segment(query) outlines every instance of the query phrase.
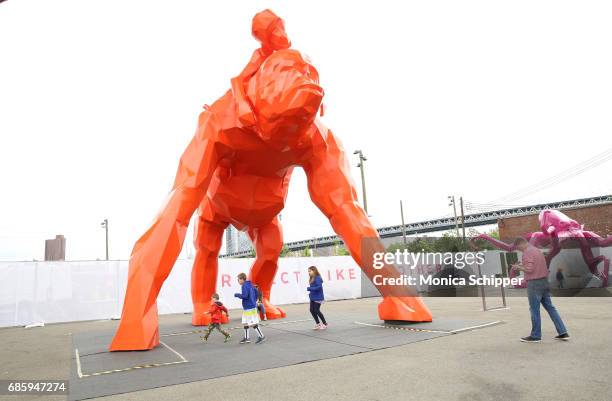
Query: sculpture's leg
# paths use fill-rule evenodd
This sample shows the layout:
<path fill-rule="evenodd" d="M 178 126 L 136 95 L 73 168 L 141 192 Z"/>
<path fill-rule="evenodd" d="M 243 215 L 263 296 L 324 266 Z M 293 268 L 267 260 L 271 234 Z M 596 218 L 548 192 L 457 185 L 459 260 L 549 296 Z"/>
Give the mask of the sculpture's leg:
<path fill-rule="evenodd" d="M 198 128 L 195 135 L 183 153 L 175 178 L 173 189 L 168 196 L 166 202 L 151 226 L 137 242 L 132 252 L 129 264 L 128 280 L 120 323 L 110 346 L 110 351 L 129 350 L 142 350 L 151 349 L 159 344 L 158 323 L 156 300 L 163 283 L 171 271 L 181 249 L 190 219 L 205 194 L 219 159 L 227 152 L 226 148 L 217 146 L 218 127 L 216 118 L 210 112 L 202 112 L 199 117 Z"/>
<path fill-rule="evenodd" d="M 414 288 L 403 285 L 388 284 L 384 279 L 399 279 L 401 274 L 393 264 L 386 264 L 379 269 L 373 267 L 374 254 L 387 252 L 380 241 L 377 232 L 367 218 L 362 208 L 356 203 L 347 203 L 336 209 L 330 220 L 333 229 L 344 241 L 351 255 L 361 268 L 363 273 L 370 279 L 383 297 L 382 301 L 378 306 L 378 312 L 380 320 L 391 321 L 427 322 L 432 320 L 431 313 Z"/>
<path fill-rule="evenodd" d="M 282 229 L 277 216 L 271 222 L 261 227 L 255 228 L 249 228 L 248 233 L 254 245 L 256 253 L 256 258 L 250 272 L 250 278 L 254 284 L 257 284 L 262 292 L 264 305 L 268 319 L 277 319 L 286 317 L 284 310 L 270 303 L 270 294 L 274 278 L 278 268 L 278 261 L 283 244 Z"/>
<path fill-rule="evenodd" d="M 383 280 L 394 279 L 401 279 L 401 275 L 395 265 L 383 262 L 379 269 L 373 266 L 373 255 L 386 251 L 375 228 L 364 211 L 358 204 L 357 194 L 350 178 L 350 169 L 347 158 L 338 140 L 317 120 L 316 127 L 318 134 L 313 135 L 313 155 L 303 167 L 307 175 L 309 192 L 312 200 L 329 220 L 335 232 L 342 238 L 354 260 L 383 296 L 383 300 L 378 307 L 379 316 L 382 320 L 431 321 L 432 315 L 421 299 L 414 288 L 403 285 L 395 285 Z"/>
<path fill-rule="evenodd" d="M 546 263 L 549 270 L 550 270 L 550 265 L 552 260 L 561 250 L 559 240 L 559 238 L 555 236 L 551 238 L 551 248 L 547 255 L 545 257 Z"/>
<path fill-rule="evenodd" d="M 607 287 L 608 283 L 609 271 L 610 263 L 609 259 L 602 255 L 595 257 L 592 252 L 591 247 L 586 238 L 582 237 L 578 239 L 583 257 L 592 274 L 600 279 L 602 283 L 601 286 L 603 288 Z M 602 261 L 602 271 L 600 274 L 597 267 Z"/>
<path fill-rule="evenodd" d="M 159 344 L 158 323 L 158 315 L 156 301 L 161 287 L 171 270 L 181 249 L 190 218 L 201 199 L 201 189 L 179 188 L 171 192 L 165 207 L 148 230 L 135 244 L 130 260 L 127 287 L 125 295 L 121 320 L 116 333 L 110 346 L 110 351 L 129 350 L 142 350 L 151 349 Z"/>
<path fill-rule="evenodd" d="M 210 309 L 212 295 L 216 292 L 216 288 L 218 269 L 218 255 L 221 247 L 223 234 L 228 223 L 208 221 L 199 216 L 196 228 L 194 243 L 196 250 L 196 254 L 192 270 L 191 281 L 191 290 L 193 305 L 192 324 L 196 326 L 208 325 L 211 321 L 210 314 L 204 314 Z M 224 323 L 226 323 L 227 317 L 223 315 Z"/>

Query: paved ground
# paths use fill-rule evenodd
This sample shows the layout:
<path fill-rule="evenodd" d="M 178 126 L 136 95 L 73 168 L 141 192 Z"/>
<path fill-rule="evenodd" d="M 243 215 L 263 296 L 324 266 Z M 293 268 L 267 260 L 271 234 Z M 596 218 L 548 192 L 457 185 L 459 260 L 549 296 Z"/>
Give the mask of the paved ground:
<path fill-rule="evenodd" d="M 538 344 L 524 344 L 517 341 L 520 336 L 528 334 L 529 317 L 525 298 L 509 298 L 510 309 L 482 312 L 479 298 L 430 298 L 426 300 L 436 317 L 484 320 L 502 320 L 507 323 L 480 330 L 366 353 L 178 385 L 101 398 L 99 400 L 291 400 L 544 400 L 612 400 L 610 377 L 612 365 L 612 298 L 578 298 L 555 298 L 557 305 L 573 337 L 571 342 L 564 343 L 551 340 L 555 333 L 551 321 L 543 320 L 544 343 Z M 107 329 L 113 322 L 98 321 L 92 322 L 50 325 L 44 328 L 28 329 L 18 328 L 0 329 L 0 379 L 69 378 L 71 359 L 72 333 Z M 375 313 L 378 298 L 330 302 L 323 306 L 330 316 L 361 311 Z M 190 320 L 188 315 L 161 316 L 161 321 L 169 324 Z M 304 309 L 306 305 L 293 305 L 286 308 L 289 316 Z M 25 400 L 29 397 L 8 397 L 4 399 Z"/>
<path fill-rule="evenodd" d="M 263 345 L 242 345 L 237 342 L 242 336 L 242 328 L 237 316 L 225 327 L 234 334 L 233 341 L 224 344 L 222 336 L 215 333 L 205 345 L 200 339 L 201 329 L 195 332 L 190 322 L 172 325 L 165 323 L 160 324 L 160 340 L 161 346 L 146 352 L 108 352 L 108 345 L 112 340 L 115 330 L 96 332 L 74 333 L 73 338 L 75 361 L 72 368 L 69 399 L 74 401 L 230 376 L 262 370 L 266 370 L 378 350 L 421 341 L 433 340 L 447 335 L 468 335 L 468 331 L 485 329 L 501 322 L 491 321 L 436 318 L 434 322 L 387 326 L 360 309 L 349 311 L 328 311 L 326 316 L 333 325 L 324 331 L 312 331 L 313 323 L 306 310 L 293 311 L 290 319 L 262 323 L 267 340 Z"/>

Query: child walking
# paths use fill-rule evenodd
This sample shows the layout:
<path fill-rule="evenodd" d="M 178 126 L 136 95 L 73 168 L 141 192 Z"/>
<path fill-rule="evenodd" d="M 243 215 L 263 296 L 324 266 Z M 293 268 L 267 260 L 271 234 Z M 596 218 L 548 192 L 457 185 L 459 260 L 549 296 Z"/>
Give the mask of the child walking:
<path fill-rule="evenodd" d="M 308 273 L 310 278 L 308 290 L 309 291 L 310 305 L 310 311 L 315 321 L 315 325 L 314 330 L 323 330 L 327 328 L 327 324 L 324 315 L 320 312 L 321 305 L 324 300 L 323 281 L 319 272 L 316 266 L 310 266 L 308 269 Z"/>
<path fill-rule="evenodd" d="M 204 312 L 211 315 L 211 322 L 208 327 L 205 335 L 201 338 L 206 342 L 212 331 L 216 329 L 220 332 L 225 336 L 224 342 L 229 342 L 231 335 L 226 331 L 221 328 L 222 316 L 224 312 L 229 319 L 228 309 L 219 301 L 219 295 L 215 293 L 211 297 L 212 302 L 211 306 L 208 312 Z"/>
<path fill-rule="evenodd" d="M 251 281 L 247 280 L 247 277 L 245 273 L 241 273 L 237 276 L 238 282 L 241 286 L 241 292 L 235 294 L 235 297 L 242 299 L 243 313 L 242 318 L 242 322 L 244 329 L 244 338 L 240 342 L 240 344 L 250 343 L 249 332 L 249 328 L 251 327 L 256 331 L 258 338 L 255 344 L 259 344 L 265 341 L 265 337 L 259 327 L 259 318 L 257 310 L 257 304 L 258 294 Z"/>

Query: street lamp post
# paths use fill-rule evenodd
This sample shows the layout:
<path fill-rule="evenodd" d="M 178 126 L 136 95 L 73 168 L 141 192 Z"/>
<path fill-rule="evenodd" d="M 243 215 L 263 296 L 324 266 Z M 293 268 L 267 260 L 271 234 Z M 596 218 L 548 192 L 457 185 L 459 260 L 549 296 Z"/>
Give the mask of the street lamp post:
<path fill-rule="evenodd" d="M 101 224 L 101 227 L 105 229 L 105 234 L 106 254 L 106 260 L 109 260 L 109 254 L 108 227 L 108 220 L 106 217 Z"/>
<path fill-rule="evenodd" d="M 465 244 L 466 239 L 465 228 L 465 218 L 463 201 L 463 197 L 460 197 L 460 209 L 461 215 L 462 235 L 462 239 Z"/>
<path fill-rule="evenodd" d="M 368 212 L 367 206 L 366 187 L 365 183 L 364 166 L 364 162 L 368 160 L 367 159 L 363 154 L 364 153 L 360 150 L 356 150 L 353 154 L 357 154 L 359 158 L 359 162 L 357 165 L 360 169 L 362 185 L 362 190 L 363 206 L 367 216 Z"/>
<path fill-rule="evenodd" d="M 400 207 L 401 217 L 402 227 L 403 241 L 404 245 L 407 245 L 406 230 L 405 222 L 404 218 L 403 203 L 401 199 L 400 201 Z"/>
<path fill-rule="evenodd" d="M 448 195 L 449 205 L 453 207 L 455 226 L 457 239 L 460 235 L 459 232 L 458 220 L 457 213 L 455 200 L 455 196 L 453 195 L 449 196 Z"/>

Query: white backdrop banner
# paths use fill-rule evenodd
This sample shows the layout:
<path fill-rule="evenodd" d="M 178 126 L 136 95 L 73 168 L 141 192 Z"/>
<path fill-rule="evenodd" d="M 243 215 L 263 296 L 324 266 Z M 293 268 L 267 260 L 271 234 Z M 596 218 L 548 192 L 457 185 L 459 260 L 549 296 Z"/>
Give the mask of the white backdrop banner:
<path fill-rule="evenodd" d="M 128 261 L 76 261 L 72 262 L 0 262 L 0 327 L 34 324 L 116 318 L 120 317 L 127 281 Z M 361 271 L 350 256 L 333 256 L 335 257 L 281 258 L 273 287 L 271 303 L 279 305 L 308 302 L 308 279 L 307 268 L 312 265 L 317 266 L 324 280 L 325 298 L 329 300 L 359 298 L 361 294 Z M 178 260 L 163 286 L 158 299 L 159 314 L 188 313 L 192 311 L 190 287 L 192 260 Z M 222 301 L 230 308 L 239 308 L 242 304 L 233 294 L 241 290 L 236 277 L 241 271 L 247 274 L 254 259 L 220 259 L 217 289 Z"/>

